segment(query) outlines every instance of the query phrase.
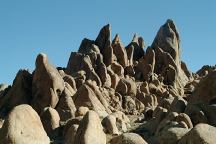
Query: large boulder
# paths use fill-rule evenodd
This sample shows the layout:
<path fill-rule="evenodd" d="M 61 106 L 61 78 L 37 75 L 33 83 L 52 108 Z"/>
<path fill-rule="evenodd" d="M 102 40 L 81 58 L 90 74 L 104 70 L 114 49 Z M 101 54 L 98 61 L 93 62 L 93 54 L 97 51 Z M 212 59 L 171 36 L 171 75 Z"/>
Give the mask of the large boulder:
<path fill-rule="evenodd" d="M 43 124 L 45 130 L 50 137 L 54 137 L 58 135 L 58 129 L 60 125 L 60 117 L 57 111 L 54 109 L 50 107 L 48 107 L 44 109 L 40 117 L 41 117 L 41 120 Z"/>
<path fill-rule="evenodd" d="M 46 133 L 40 120 L 40 118 L 37 113 L 31 106 L 24 104 L 22 105 L 16 106 L 9 114 L 5 120 L 3 126 L 0 131 L 0 143 L 5 144 L 30 144 L 28 143 L 35 144 L 49 144 L 50 142 L 49 138 Z"/>
<path fill-rule="evenodd" d="M 190 103 L 201 103 L 212 104 L 216 104 L 216 75 L 216 71 L 211 71 L 213 72 L 210 72 L 207 76 L 200 80 L 200 82 L 196 87 L 192 95 L 192 100 L 191 98 Z"/>
<path fill-rule="evenodd" d="M 216 138 L 216 128 L 212 126 L 207 124 L 201 124 L 203 123 L 196 125 L 194 128 L 181 138 L 181 139 L 178 144 L 184 144 L 188 143 L 193 144 L 215 144 Z"/>
<path fill-rule="evenodd" d="M 185 128 L 182 128 L 170 126 L 169 128 L 166 128 L 162 131 L 161 131 L 157 137 L 157 143 L 160 144 L 174 144 L 178 143 L 178 142 L 189 130 Z"/>
<path fill-rule="evenodd" d="M 76 107 L 80 107 L 81 106 L 87 107 L 92 110 L 96 111 L 100 116 L 104 117 L 108 115 L 108 114 L 105 107 L 104 106 L 98 98 L 93 90 L 89 85 L 85 84 L 83 85 L 79 88 L 77 92 L 74 96 L 73 99 Z"/>
<path fill-rule="evenodd" d="M 50 63 L 49 65 L 48 59 L 46 55 L 41 53 L 41 54 L 38 55 L 36 61 L 36 68 L 34 72 L 32 86 L 32 94 L 33 98 L 32 101 L 32 105 L 35 110 L 40 113 L 45 107 L 49 107 L 50 106 L 53 108 L 55 108 L 58 102 L 59 98 L 59 97 L 64 89 L 64 82 L 61 76 L 55 67 L 53 67 Z"/>
<path fill-rule="evenodd" d="M 123 95 L 126 95 L 135 96 L 137 92 L 136 83 L 132 80 L 134 79 L 128 78 L 122 78 L 118 83 L 117 87 L 116 88 L 116 92 L 118 92 Z"/>
<path fill-rule="evenodd" d="M 89 111 L 84 117 L 80 124 L 78 129 L 76 133 L 75 140 L 74 142 L 77 144 L 106 144 L 106 136 L 104 132 L 103 133 L 103 128 L 101 124 L 101 122 L 97 113 L 93 111 Z"/>
<path fill-rule="evenodd" d="M 121 132 L 127 132 L 127 131 L 130 126 L 130 122 L 129 118 L 122 112 L 119 111 L 115 112 L 109 115 L 103 119 L 102 123 L 105 128 L 106 129 L 108 133 L 112 134 L 117 135 L 121 134 Z"/>
<path fill-rule="evenodd" d="M 172 79 L 168 79 L 168 81 L 165 81 L 165 84 L 170 84 L 176 87 L 176 89 L 181 88 L 179 89 L 183 88 L 188 81 L 188 78 L 184 71 L 183 71 L 181 67 L 180 52 L 180 37 L 176 27 L 173 21 L 171 20 L 167 20 L 167 21 L 159 30 L 153 42 L 151 47 L 155 52 L 155 73 L 159 74 L 164 73 L 163 76 L 165 77 L 168 75 L 173 74 Z M 170 70 L 172 70 L 172 73 L 169 73 Z M 167 71 L 168 73 L 165 72 Z"/>
<path fill-rule="evenodd" d="M 19 70 L 19 71 L 17 74 L 15 79 L 14 79 L 12 87 L 8 90 L 6 94 L 2 97 L 0 103 L 0 107 L 1 111 L 4 111 L 5 115 L 13 108 L 18 105 L 23 104 L 29 104 L 32 98 L 31 90 L 32 76 L 27 70 Z"/>
<path fill-rule="evenodd" d="M 56 109 L 58 112 L 60 117 L 60 121 L 63 122 L 65 122 L 70 119 L 75 117 L 76 107 L 72 98 L 72 96 L 68 89 L 66 88 L 65 88 L 62 94 L 59 99 L 58 106 L 57 104 Z"/>
<path fill-rule="evenodd" d="M 110 141 L 110 144 L 147 144 L 147 142 L 139 135 L 135 133 L 125 133 L 121 135 L 114 138 Z"/>

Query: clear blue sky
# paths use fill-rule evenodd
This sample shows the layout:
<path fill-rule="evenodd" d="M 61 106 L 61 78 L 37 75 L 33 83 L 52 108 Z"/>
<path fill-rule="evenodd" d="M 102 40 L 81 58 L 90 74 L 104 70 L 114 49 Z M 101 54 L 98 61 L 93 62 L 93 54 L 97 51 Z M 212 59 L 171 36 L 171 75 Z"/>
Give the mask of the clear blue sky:
<path fill-rule="evenodd" d="M 203 64 L 215 65 L 215 61 L 216 49 L 215 45 L 216 35 L 216 1 L 212 0 L 208 0 L 204 1 L 200 0 L 183 0 L 179 1 L 167 0 L 138 0 L 134 1 L 130 0 L 111 0 L 107 1 L 103 0 L 76 0 L 78 1 L 66 0 L 0 0 L 0 83 L 6 83 L 11 84 L 16 74 L 19 69 L 29 69 L 31 72 L 35 67 L 35 59 L 38 53 L 43 52 L 47 54 L 51 63 L 56 66 L 66 66 L 71 51 L 77 51 L 81 42 L 84 37 L 95 39 L 101 27 L 110 22 L 112 29 L 112 35 L 119 33 L 123 44 L 127 45 L 131 40 L 135 32 L 144 37 L 146 45 L 151 44 L 159 28 L 168 18 L 172 18 L 175 22 L 179 30 L 181 36 L 182 58 L 187 64 L 190 70 L 195 71 L 199 69 Z"/>

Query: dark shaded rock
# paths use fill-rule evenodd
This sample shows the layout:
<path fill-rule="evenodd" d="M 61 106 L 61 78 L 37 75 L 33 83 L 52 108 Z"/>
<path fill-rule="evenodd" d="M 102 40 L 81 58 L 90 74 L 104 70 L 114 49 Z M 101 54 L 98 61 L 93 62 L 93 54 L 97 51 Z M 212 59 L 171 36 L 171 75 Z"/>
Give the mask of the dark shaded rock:
<path fill-rule="evenodd" d="M 140 58 L 144 56 L 144 41 L 142 37 L 139 37 L 135 34 L 132 41 L 126 48 L 126 49 L 130 49 L 131 50 L 127 50 L 128 55 L 132 55 L 130 54 L 133 53 L 133 60 L 134 60 L 138 61 Z M 130 58 L 131 58 L 131 56 L 127 56 Z"/>
<path fill-rule="evenodd" d="M 108 25 L 110 24 L 106 25 L 100 30 L 99 34 L 96 39 L 95 42 L 95 43 L 99 48 L 101 52 L 101 53 L 103 56 L 103 60 L 106 65 L 107 66 L 108 66 L 114 62 L 115 58 L 113 51 L 113 49 L 111 45 L 111 36 L 110 25 Z"/>
<path fill-rule="evenodd" d="M 151 47 L 155 52 L 156 58 L 155 67 L 155 71 L 158 75 L 159 74 L 163 71 L 166 71 L 168 65 L 172 65 L 168 67 L 170 70 L 170 67 L 172 71 L 176 70 L 173 73 L 173 75 L 175 75 L 171 82 L 169 81 L 165 81 L 165 84 L 171 84 L 177 88 L 181 88 L 184 87 L 188 80 L 188 78 L 185 73 L 182 69 L 181 67 L 180 54 L 180 39 L 179 34 L 175 25 L 173 21 L 171 20 L 167 20 L 167 22 L 162 26 L 161 27 L 158 32 L 157 35 L 154 40 Z M 174 82 L 173 80 L 174 78 Z"/>
<path fill-rule="evenodd" d="M 209 73 L 216 70 L 216 66 L 214 66 L 204 65 L 201 69 L 196 72 L 196 74 L 197 74 L 201 77 L 205 76 Z"/>
<path fill-rule="evenodd" d="M 106 112 L 106 108 L 105 108 L 97 97 L 94 92 L 88 85 L 85 84 L 79 88 L 77 92 L 74 96 L 73 99 L 76 106 L 77 107 L 78 107 L 82 106 L 87 107 L 91 110 L 92 110 L 96 111 L 99 115 L 103 117 L 109 114 Z"/>
<path fill-rule="evenodd" d="M 207 124 L 199 124 L 197 125 L 190 131 L 184 136 L 181 139 L 178 144 L 183 144 L 187 143 L 194 144 L 214 144 L 216 140 L 215 134 L 216 132 L 216 128 Z"/>
<path fill-rule="evenodd" d="M 46 107 L 48 108 L 45 108 L 41 114 L 41 120 L 43 124 L 43 126 L 45 130 L 49 136 L 50 137 L 54 138 L 58 136 L 58 129 L 60 125 L 60 118 L 58 112 L 54 109 L 50 107 Z"/>
<path fill-rule="evenodd" d="M 58 112 L 60 117 L 60 121 L 63 122 L 65 122 L 70 119 L 75 117 L 76 108 L 72 98 L 72 94 L 71 96 L 69 91 L 68 90 L 68 89 L 65 88 L 61 96 L 60 97 L 58 104 L 56 107 L 56 109 Z"/>
<path fill-rule="evenodd" d="M 3 116 L 7 114 L 11 109 L 18 105 L 23 104 L 29 104 L 32 98 L 31 87 L 32 79 L 32 75 L 26 70 L 19 70 L 19 71 L 16 76 L 16 77 L 13 82 L 13 84 L 11 88 L 7 90 L 7 93 L 3 92 L 5 93 L 4 96 L 1 97 L 0 104 L 0 108 L 2 112 Z"/>

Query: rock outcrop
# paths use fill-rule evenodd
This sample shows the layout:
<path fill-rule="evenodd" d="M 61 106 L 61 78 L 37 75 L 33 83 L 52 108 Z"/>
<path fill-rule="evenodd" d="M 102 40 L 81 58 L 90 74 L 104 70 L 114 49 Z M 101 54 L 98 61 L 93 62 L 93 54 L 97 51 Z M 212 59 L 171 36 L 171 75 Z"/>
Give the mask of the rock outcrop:
<path fill-rule="evenodd" d="M 64 89 L 64 82 L 61 76 L 55 67 L 54 67 L 50 64 L 49 64 L 47 56 L 44 54 L 40 54 L 37 56 L 36 63 L 36 68 L 34 72 L 32 84 L 32 97 L 33 95 L 32 102 L 33 107 L 37 112 L 41 112 L 45 107 L 49 107 L 50 106 L 53 108 L 55 108 L 59 100 L 59 97 Z"/>
<path fill-rule="evenodd" d="M 9 114 L 5 120 L 3 126 L 0 131 L 0 143 L 5 144 L 30 144 L 28 143 L 35 144 L 49 144 L 50 142 L 49 138 L 46 133 L 44 129 L 41 121 L 39 116 L 36 112 L 31 106 L 27 105 L 19 105 L 14 108 Z"/>
<path fill-rule="evenodd" d="M 151 45 L 146 47 L 143 38 L 135 34 L 132 41 L 125 47 L 121 41 L 118 34 L 112 39 L 110 24 L 104 26 L 100 31 L 96 39 L 92 40 L 85 38 L 82 41 L 77 52 L 71 52 L 68 62 L 66 67 L 56 67 L 49 62 L 47 55 L 42 53 L 37 56 L 35 64 L 35 69 L 32 73 L 26 70 L 19 70 L 14 80 L 12 85 L 0 84 L 0 143 L 5 144 L 46 144 L 50 143 L 69 144 L 178 144 L 190 143 L 203 144 L 211 144 L 215 143 L 216 134 L 215 130 L 216 122 L 216 70 L 215 66 L 204 66 L 195 73 L 190 72 L 186 64 L 181 59 L 181 55 L 180 36 L 176 26 L 172 20 L 167 20 L 160 28 L 155 37 Z"/>
<path fill-rule="evenodd" d="M 101 124 L 101 122 L 97 113 L 93 111 L 89 111 L 84 117 L 79 126 L 76 133 L 75 140 L 74 142 L 77 144 L 106 144 L 106 136 L 104 132 L 103 133 L 103 128 Z"/>

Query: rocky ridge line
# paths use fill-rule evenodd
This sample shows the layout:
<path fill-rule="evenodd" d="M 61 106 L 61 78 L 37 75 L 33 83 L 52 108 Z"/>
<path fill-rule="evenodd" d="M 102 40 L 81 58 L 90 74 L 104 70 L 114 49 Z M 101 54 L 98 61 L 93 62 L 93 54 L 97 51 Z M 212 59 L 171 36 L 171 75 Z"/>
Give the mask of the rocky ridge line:
<path fill-rule="evenodd" d="M 112 41 L 111 34 L 111 29 L 109 24 L 103 27 L 95 40 L 83 39 L 77 53 L 72 51 L 66 68 L 57 68 L 50 64 L 47 55 L 42 53 L 37 56 L 35 63 L 36 67 L 33 73 L 21 69 L 17 74 L 11 86 L 0 84 L 0 143 L 5 144 L 47 144 L 51 143 L 58 144 L 162 144 L 183 144 L 187 143 L 196 144 L 213 144 L 216 140 L 216 118 L 215 114 L 216 110 L 216 66 L 204 66 L 196 74 L 189 71 L 185 63 L 181 61 L 180 50 L 180 36 L 176 27 L 172 20 L 167 20 L 165 24 L 161 26 L 152 44 L 145 50 L 144 38 L 135 35 L 130 43 L 126 46 L 122 45 L 119 34 L 117 34 Z"/>

